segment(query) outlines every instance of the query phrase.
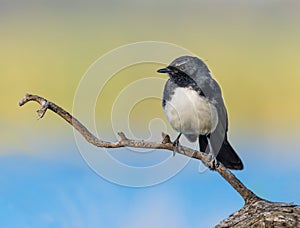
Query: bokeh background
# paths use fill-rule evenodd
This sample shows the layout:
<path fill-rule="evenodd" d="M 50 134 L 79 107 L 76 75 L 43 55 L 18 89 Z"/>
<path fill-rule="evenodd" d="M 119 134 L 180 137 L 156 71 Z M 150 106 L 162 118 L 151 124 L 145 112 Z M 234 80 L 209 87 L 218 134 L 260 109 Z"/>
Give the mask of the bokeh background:
<path fill-rule="evenodd" d="M 300 1 L 263 0 L 241 1 L 235 0 L 167 1 L 68 1 L 0 0 L 0 127 L 0 203 L 0 227 L 211 227 L 244 205 L 242 199 L 217 173 L 206 171 L 199 172 L 199 161 L 191 160 L 184 169 L 168 181 L 151 187 L 137 188 L 122 186 L 109 182 L 98 175 L 86 164 L 77 147 L 72 128 L 57 116 L 50 112 L 41 120 L 37 121 L 35 110 L 39 107 L 32 103 L 20 108 L 17 103 L 27 92 L 41 95 L 71 111 L 77 86 L 90 65 L 101 56 L 115 48 L 129 43 L 150 40 L 169 42 L 182 46 L 205 60 L 222 87 L 229 113 L 230 125 L 230 140 L 244 161 L 245 169 L 234 173 L 255 193 L 269 200 L 300 203 L 299 157 L 300 73 L 299 67 L 300 51 Z M 114 75 L 101 95 L 95 109 L 95 120 L 103 138 L 113 140 L 115 135 L 111 127 L 111 109 L 121 89 L 141 78 L 154 77 L 166 79 L 164 75 L 158 75 L 155 70 L 162 65 L 153 63 L 128 67 Z M 119 119 L 127 115 L 130 126 L 136 137 L 149 137 L 149 120 L 157 117 L 166 122 L 159 98 L 138 103 L 130 114 L 119 112 Z M 124 162 L 138 164 L 141 157 L 142 165 L 155 163 L 157 158 L 146 153 L 140 156 L 124 151 L 124 157 L 118 157 L 122 150 L 113 153 Z M 167 126 L 167 130 L 173 137 L 176 133 Z M 172 152 L 164 152 L 165 156 L 172 156 Z M 121 131 L 124 123 L 119 124 Z"/>

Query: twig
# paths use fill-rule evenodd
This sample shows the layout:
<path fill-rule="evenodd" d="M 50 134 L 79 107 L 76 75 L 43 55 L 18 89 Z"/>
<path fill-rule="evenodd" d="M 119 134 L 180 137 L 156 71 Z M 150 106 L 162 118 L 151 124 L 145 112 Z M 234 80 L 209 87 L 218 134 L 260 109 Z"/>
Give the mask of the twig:
<path fill-rule="evenodd" d="M 19 102 L 20 107 L 30 101 L 35 101 L 41 105 L 37 111 L 38 115 L 38 119 L 42 118 L 45 114 L 48 109 L 56 113 L 64 119 L 70 124 L 90 143 L 98 147 L 110 148 L 129 147 L 144 148 L 163 149 L 173 151 L 176 149 L 176 152 L 187 156 L 193 158 L 201 160 L 206 166 L 210 167 L 212 161 L 210 156 L 206 154 L 184 146 L 179 145 L 178 148 L 175 148 L 172 143 L 169 136 L 163 133 L 163 140 L 160 142 L 148 142 L 141 140 L 136 140 L 128 139 L 123 132 L 119 132 L 118 134 L 120 138 L 117 142 L 110 142 L 104 141 L 96 137 L 82 124 L 74 117 L 69 113 L 57 105 L 41 97 L 36 95 L 26 94 L 24 98 Z M 235 175 L 226 168 L 220 163 L 216 166 L 216 171 L 238 192 L 244 200 L 246 204 L 249 204 L 258 201 L 262 199 L 255 195 L 252 191 L 247 188 L 237 179 Z"/>

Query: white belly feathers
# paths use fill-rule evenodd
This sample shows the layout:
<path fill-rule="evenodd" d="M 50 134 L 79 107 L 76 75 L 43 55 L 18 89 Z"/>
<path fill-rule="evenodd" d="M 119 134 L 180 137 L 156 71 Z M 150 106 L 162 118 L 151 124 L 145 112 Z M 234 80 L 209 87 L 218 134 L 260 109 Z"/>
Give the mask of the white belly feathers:
<path fill-rule="evenodd" d="M 184 134 L 185 135 L 205 135 L 210 133 L 214 131 L 218 123 L 218 115 L 217 110 L 214 105 L 209 102 L 205 97 L 199 96 L 197 92 L 190 88 L 177 87 L 170 101 L 166 101 L 165 109 L 165 113 L 170 123 L 175 130 Z"/>

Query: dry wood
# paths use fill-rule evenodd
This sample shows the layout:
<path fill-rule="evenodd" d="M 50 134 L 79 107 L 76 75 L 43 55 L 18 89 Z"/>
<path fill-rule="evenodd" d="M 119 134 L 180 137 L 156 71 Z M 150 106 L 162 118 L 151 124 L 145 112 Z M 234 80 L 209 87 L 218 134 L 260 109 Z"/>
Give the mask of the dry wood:
<path fill-rule="evenodd" d="M 40 104 L 40 107 L 37 111 L 39 119 L 43 117 L 48 109 L 56 113 L 70 124 L 90 143 L 98 147 L 112 148 L 127 147 L 147 148 L 162 149 L 176 152 L 187 156 L 193 158 L 201 160 L 206 166 L 210 167 L 214 166 L 216 171 L 236 190 L 243 199 L 245 203 L 244 207 L 219 223 L 216 227 L 300 227 L 300 207 L 292 204 L 270 202 L 257 196 L 242 183 L 237 179 L 235 175 L 220 163 L 215 166 L 214 163 L 210 156 L 206 154 L 184 146 L 179 145 L 177 148 L 174 147 L 169 136 L 163 133 L 163 138 L 161 142 L 148 142 L 141 140 L 128 139 L 122 131 L 118 133 L 120 139 L 115 142 L 104 141 L 96 137 L 81 123 L 69 113 L 57 105 L 37 95 L 26 94 L 24 98 L 19 103 L 20 107 L 30 101 L 34 101 Z"/>

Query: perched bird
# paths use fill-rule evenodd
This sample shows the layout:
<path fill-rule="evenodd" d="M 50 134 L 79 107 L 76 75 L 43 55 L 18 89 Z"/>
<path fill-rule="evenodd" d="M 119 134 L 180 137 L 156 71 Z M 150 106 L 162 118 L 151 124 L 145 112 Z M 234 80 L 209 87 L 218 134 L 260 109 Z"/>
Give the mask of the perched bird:
<path fill-rule="evenodd" d="M 243 163 L 228 141 L 227 137 L 228 125 L 228 120 L 226 108 L 222 96 L 221 88 L 218 84 L 212 77 L 210 71 L 204 62 L 197 57 L 187 56 L 183 56 L 176 59 L 167 67 L 156 71 L 162 73 L 166 73 L 170 76 L 165 85 L 163 95 L 162 104 L 166 116 L 171 125 L 179 134 L 174 142 L 174 146 L 178 146 L 181 134 L 185 135 L 189 141 L 194 142 L 198 139 L 201 152 L 209 153 L 226 167 L 230 169 L 239 170 L 243 169 Z"/>

